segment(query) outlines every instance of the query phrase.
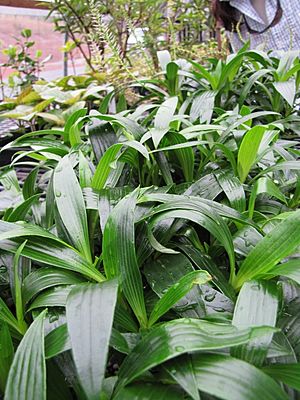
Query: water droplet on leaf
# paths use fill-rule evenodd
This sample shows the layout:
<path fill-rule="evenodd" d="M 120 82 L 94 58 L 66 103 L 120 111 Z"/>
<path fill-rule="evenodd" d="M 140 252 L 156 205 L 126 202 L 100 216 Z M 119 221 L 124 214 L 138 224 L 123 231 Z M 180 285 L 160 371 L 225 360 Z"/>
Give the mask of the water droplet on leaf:
<path fill-rule="evenodd" d="M 204 300 L 208 302 L 211 302 L 215 299 L 216 295 L 215 293 L 213 293 L 205 295 Z"/>
<path fill-rule="evenodd" d="M 7 267 L 5 265 L 1 265 L 0 268 L 0 273 L 6 273 L 7 271 Z"/>
<path fill-rule="evenodd" d="M 214 310 L 217 312 L 223 312 L 226 310 L 224 308 L 218 307 L 214 307 Z"/>

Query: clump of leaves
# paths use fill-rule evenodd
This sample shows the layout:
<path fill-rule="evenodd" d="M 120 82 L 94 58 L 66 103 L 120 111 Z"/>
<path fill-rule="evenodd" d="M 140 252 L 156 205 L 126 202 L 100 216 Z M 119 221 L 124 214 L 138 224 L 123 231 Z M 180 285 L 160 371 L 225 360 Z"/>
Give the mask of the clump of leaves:
<path fill-rule="evenodd" d="M 77 110 L 68 118 L 63 130 L 50 129 L 23 135 L 7 147 L 25 147 L 0 174 L 1 190 L 0 253 L 1 260 L 0 346 L 6 351 L 0 353 L 0 387 L 6 399 L 157 399 L 280 399 L 297 398 L 299 391 L 299 319 L 298 315 L 300 226 L 299 153 L 295 146 L 297 111 L 282 95 L 283 108 L 275 112 L 264 106 L 258 107 L 247 100 L 232 110 L 224 100 L 239 95 L 239 85 L 234 77 L 247 69 L 249 54 L 240 54 L 212 70 L 201 69 L 200 76 L 180 68 L 180 63 L 165 63 L 164 77 L 155 82 L 145 82 L 155 101 L 147 102 L 130 111 L 120 101 L 118 113 L 106 114 L 111 97 L 106 97 L 98 111 Z M 32 170 L 22 186 L 19 182 L 14 168 L 27 162 L 23 156 L 29 157 Z M 213 95 L 208 83 L 212 75 L 215 87 Z"/>

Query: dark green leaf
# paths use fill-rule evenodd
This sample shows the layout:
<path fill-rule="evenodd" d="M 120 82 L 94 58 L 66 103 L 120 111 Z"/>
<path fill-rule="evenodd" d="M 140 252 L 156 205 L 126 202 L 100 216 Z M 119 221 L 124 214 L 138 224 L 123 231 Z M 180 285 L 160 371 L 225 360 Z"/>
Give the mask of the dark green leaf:
<path fill-rule="evenodd" d="M 135 247 L 134 214 L 136 203 L 137 191 L 133 193 L 121 200 L 111 213 L 106 223 L 103 238 L 103 259 L 105 271 L 108 278 L 118 277 L 121 288 L 141 325 L 147 327 L 147 317 L 145 307 L 142 280 L 137 261 Z"/>
<path fill-rule="evenodd" d="M 83 389 L 89 400 L 99 400 L 106 367 L 106 361 L 113 320 L 114 310 L 116 302 L 118 286 L 116 281 L 108 281 L 101 284 L 91 284 L 75 286 L 70 293 L 67 300 L 66 311 L 68 329 L 71 341 L 73 355 L 79 379 Z"/>
<path fill-rule="evenodd" d="M 299 364 L 294 364 L 270 365 L 266 367 L 265 366 L 262 370 L 273 378 L 284 383 L 285 384 L 299 391 L 300 391 L 300 364 L 298 363 Z"/>
<path fill-rule="evenodd" d="M 179 391 L 176 387 L 168 385 L 157 384 L 153 383 L 137 383 L 122 389 L 115 397 L 114 395 L 114 400 L 176 400 L 184 400 L 184 393 Z"/>
<path fill-rule="evenodd" d="M 190 355 L 183 355 L 172 360 L 166 363 L 164 366 L 168 372 L 177 383 L 191 396 L 193 400 L 200 400 L 199 390 L 198 389 L 196 380 L 193 369 L 192 361 Z"/>
<path fill-rule="evenodd" d="M 65 270 L 61 270 L 53 268 L 41 268 L 31 273 L 24 279 L 22 287 L 23 297 L 24 304 L 26 304 L 36 295 L 41 291 L 53 286 L 62 285 L 72 285 L 84 282 L 84 279 L 79 275 L 73 273 L 73 272 Z"/>
<path fill-rule="evenodd" d="M 68 157 L 64 157 L 58 164 L 54 173 L 54 181 L 53 181 L 56 204 L 60 215 L 60 217 L 63 222 L 74 245 L 89 262 L 92 262 L 89 239 L 87 218 L 83 195 L 79 183 Z"/>
<path fill-rule="evenodd" d="M 241 329 L 254 326 L 270 326 L 275 327 L 276 323 L 278 307 L 278 294 L 276 285 L 274 282 L 264 281 L 251 281 L 244 284 L 239 294 L 235 308 L 232 323 L 234 325 Z M 271 332 L 270 334 L 258 339 L 249 342 L 248 344 L 232 349 L 232 355 L 260 367 L 263 363 L 267 354 L 269 346 L 272 340 L 273 335 Z"/>
<path fill-rule="evenodd" d="M 9 374 L 5 394 L 5 400 L 34 400 L 32 399 L 46 400 L 46 369 L 44 351 L 44 320 L 46 312 L 44 310 L 36 319 L 27 331 L 16 352 Z"/>
<path fill-rule="evenodd" d="M 206 283 L 211 280 L 211 276 L 205 271 L 194 271 L 184 276 L 174 285 L 170 287 L 167 291 L 158 301 L 155 305 L 149 317 L 148 325 L 151 326 L 163 315 L 183 297 L 191 290 L 194 285 L 201 285 Z"/>
<path fill-rule="evenodd" d="M 142 339 L 127 357 L 120 368 L 118 388 L 125 386 L 144 372 L 168 360 L 185 353 L 196 351 L 213 350 L 237 346 L 246 343 L 250 340 L 265 335 L 275 330 L 272 328 L 264 327 L 244 329 L 240 330 L 230 325 L 226 324 L 214 323 L 196 319 L 179 319 L 159 326 Z"/>
<path fill-rule="evenodd" d="M 0 321 L 0 393 L 4 393 L 5 388 L 8 375 L 13 359 L 14 354 L 14 350 L 12 341 L 8 326 L 5 322 Z"/>
<path fill-rule="evenodd" d="M 267 273 L 272 273 L 276 271 L 276 265 L 284 258 L 290 255 L 300 244 L 300 210 L 294 212 L 279 224 L 269 233 L 251 250 L 249 254 L 241 265 L 234 284 L 235 288 L 240 288 L 245 281 L 261 276 Z"/>
<path fill-rule="evenodd" d="M 201 355 L 193 357 L 193 362 L 194 372 L 199 390 L 210 394 L 224 400 L 255 400 L 259 399 L 270 400 L 288 400 L 288 396 L 283 392 L 279 385 L 267 375 L 255 367 L 243 361 L 239 360 L 223 355 Z"/>

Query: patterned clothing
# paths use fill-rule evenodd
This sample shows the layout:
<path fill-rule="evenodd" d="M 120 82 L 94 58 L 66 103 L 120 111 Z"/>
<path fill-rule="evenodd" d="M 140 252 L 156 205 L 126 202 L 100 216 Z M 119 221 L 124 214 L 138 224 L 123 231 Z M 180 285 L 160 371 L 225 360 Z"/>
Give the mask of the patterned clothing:
<path fill-rule="evenodd" d="M 243 42 L 250 40 L 251 49 L 258 49 L 266 51 L 271 50 L 277 51 L 280 50 L 300 50 L 300 0 L 281 0 L 281 6 L 283 10 L 283 15 L 279 23 L 272 27 L 262 34 L 256 33 L 249 34 L 246 24 L 242 23 L 239 28 L 239 33 L 228 32 L 229 39 L 234 51 L 236 51 L 243 46 Z M 253 7 L 250 0 L 230 0 L 230 5 L 237 9 L 238 17 L 242 14 L 244 15 L 250 28 L 260 32 L 264 30 L 267 26 Z M 266 6 L 266 14 L 270 25 L 273 21 L 277 10 L 277 0 L 265 0 Z"/>

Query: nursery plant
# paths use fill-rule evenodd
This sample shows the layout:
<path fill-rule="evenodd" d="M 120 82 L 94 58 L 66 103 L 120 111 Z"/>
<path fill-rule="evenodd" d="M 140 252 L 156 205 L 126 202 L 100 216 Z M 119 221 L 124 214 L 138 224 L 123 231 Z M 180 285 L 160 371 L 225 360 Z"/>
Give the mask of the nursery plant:
<path fill-rule="evenodd" d="M 300 388 L 299 305 L 300 187 L 299 183 L 298 112 L 295 103 L 298 93 L 298 63 L 294 57 L 291 62 L 268 60 L 266 55 L 244 50 L 232 59 L 212 63 L 211 67 L 187 66 L 188 62 L 166 62 L 159 79 L 141 82 L 146 98 L 132 110 L 119 100 L 117 114 L 106 113 L 112 94 L 103 100 L 98 110 L 78 109 L 68 117 L 63 129 L 46 129 L 25 134 L 5 147 L 22 148 L 7 167 L 1 169 L 0 219 L 0 388 L 5 400 L 26 399 L 109 399 L 113 400 L 200 399 L 250 400 L 255 399 L 298 399 Z M 17 168 L 25 164 L 33 168 L 22 185 L 18 180 Z M 245 89 L 259 63 L 266 63 L 268 74 L 259 76 Z M 276 82 L 287 82 L 290 88 L 295 84 L 293 100 L 277 87 Z M 256 92 L 263 84 L 270 93 L 262 102 Z M 275 112 L 268 102 L 276 91 L 280 93 Z"/>
<path fill-rule="evenodd" d="M 44 58 L 41 50 L 33 50 L 36 42 L 31 39 L 32 33 L 30 29 L 23 29 L 20 33 L 20 37 L 16 37 L 16 41 L 14 45 L 10 45 L 6 48 L 1 49 L 1 51 L 6 58 L 5 62 L 0 65 L 0 68 L 5 70 L 7 68 L 11 69 L 12 71 L 8 77 L 8 84 L 6 85 L 3 80 L 2 73 L 1 74 L 1 81 L 2 101 L 4 98 L 4 87 L 8 87 L 13 94 L 19 94 L 22 89 L 23 88 L 33 83 L 39 79 L 39 75 L 46 63 L 51 59 L 51 54 Z"/>
<path fill-rule="evenodd" d="M 5 98 L 0 104 L 0 119 L 9 119 L 15 121 L 21 127 L 29 127 L 32 132 L 38 129 L 55 127 L 60 128 L 64 127 L 67 119 L 74 111 L 87 107 L 90 109 L 97 106 L 109 90 L 113 90 L 110 85 L 104 83 L 101 76 L 89 74 L 79 76 L 71 75 L 48 82 L 40 80 L 22 90 L 19 95 Z"/>

